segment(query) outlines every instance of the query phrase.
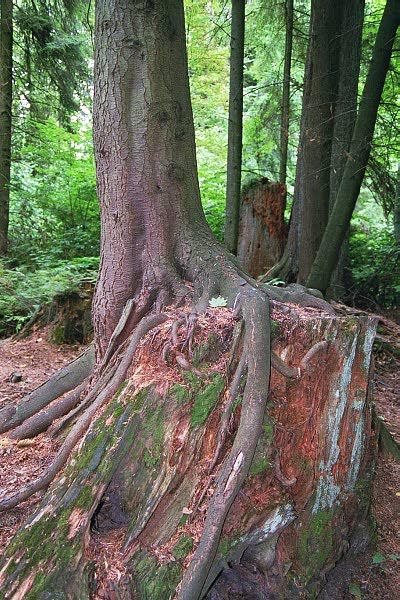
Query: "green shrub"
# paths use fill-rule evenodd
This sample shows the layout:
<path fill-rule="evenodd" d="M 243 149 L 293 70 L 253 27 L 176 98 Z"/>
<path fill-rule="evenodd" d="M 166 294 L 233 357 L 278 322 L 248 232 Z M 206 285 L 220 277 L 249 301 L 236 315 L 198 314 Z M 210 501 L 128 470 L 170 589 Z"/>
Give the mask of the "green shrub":
<path fill-rule="evenodd" d="M 361 306 L 377 305 L 387 308 L 396 308 L 400 306 L 400 245 L 396 244 L 393 234 L 385 229 L 366 233 L 358 231 L 352 232 L 350 239 L 350 247 L 349 252 L 352 281 L 351 292 L 356 303 Z"/>
<path fill-rule="evenodd" d="M 0 337 L 5 337 L 18 332 L 21 328 L 39 309 L 41 305 L 50 303 L 55 295 L 68 291 L 79 290 L 79 284 L 84 280 L 95 282 L 99 261 L 98 257 L 86 257 L 65 261 L 49 262 L 33 272 L 21 267 L 13 269 L 7 269 L 4 262 L 0 262 Z"/>

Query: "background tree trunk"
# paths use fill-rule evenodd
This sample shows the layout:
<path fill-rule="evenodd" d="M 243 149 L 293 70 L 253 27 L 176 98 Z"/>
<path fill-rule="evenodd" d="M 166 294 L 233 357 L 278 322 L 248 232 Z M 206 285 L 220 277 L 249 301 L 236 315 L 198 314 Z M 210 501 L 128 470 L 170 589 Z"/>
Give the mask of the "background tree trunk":
<path fill-rule="evenodd" d="M 358 85 L 361 54 L 362 28 L 364 15 L 365 0 L 355 0 L 351 2 L 345 2 L 342 7 L 342 14 L 340 39 L 339 77 L 337 100 L 335 105 L 334 122 L 331 156 L 330 185 L 330 211 L 332 210 L 341 182 L 348 154 L 357 113 Z M 348 232 L 340 252 L 335 270 L 332 276 L 329 295 L 337 299 L 343 297 L 345 291 L 344 270 L 347 262 L 348 250 Z"/>
<path fill-rule="evenodd" d="M 281 124 L 280 149 L 280 171 L 279 180 L 281 184 L 286 184 L 287 159 L 288 155 L 289 123 L 290 125 L 290 87 L 291 65 L 292 53 L 293 31 L 293 21 L 294 13 L 293 0 L 285 0 L 285 21 L 286 29 L 285 48 L 284 65 L 283 86 L 282 101 Z"/>
<path fill-rule="evenodd" d="M 232 254 L 236 254 L 238 239 L 241 184 L 242 138 L 243 103 L 243 75 L 244 53 L 245 13 L 245 0 L 232 0 L 232 5 L 230 71 L 229 107 L 228 128 L 227 182 L 226 189 L 225 234 L 224 240 L 227 248 Z"/>
<path fill-rule="evenodd" d="M 334 206 L 320 246 L 307 281 L 307 285 L 325 292 L 329 285 L 332 273 L 335 267 L 339 251 L 349 225 L 357 199 L 368 161 L 378 109 L 387 72 L 390 62 L 394 40 L 400 21 L 400 4 L 394 0 L 388 0 L 386 4 L 375 42 L 372 58 L 365 83 L 353 134 L 348 158 Z"/>
<path fill-rule="evenodd" d="M 334 196 L 343 173 L 343 161 L 349 148 L 351 134 L 355 119 L 359 65 L 363 0 L 350 4 L 341 0 L 331 3 L 314 0 L 312 4 L 308 50 L 305 71 L 302 112 L 294 197 L 287 245 L 281 260 L 267 275 L 271 277 L 279 277 L 288 283 L 296 281 L 304 284 L 309 273 L 325 229 Z M 343 281 L 338 270 L 336 279 Z M 344 257 L 341 263 L 341 274 L 343 270 Z"/>
<path fill-rule="evenodd" d="M 340 38 L 337 32 L 341 30 L 341 11 L 343 0 L 335 0 L 328 3 L 322 0 L 314 0 L 312 7 L 309 50 L 307 60 L 298 161 L 296 171 L 295 198 L 300 214 L 298 225 L 298 267 L 297 282 L 304 284 L 308 275 L 321 241 L 328 218 L 329 210 L 331 153 L 334 121 L 334 112 L 337 95 L 339 75 L 338 64 Z"/>
<path fill-rule="evenodd" d="M 8 239 L 10 184 L 11 154 L 11 126 L 12 104 L 12 90 L 13 38 L 13 0 L 1 0 L 0 7 L 0 257 L 7 254 Z"/>
<path fill-rule="evenodd" d="M 394 202 L 393 227 L 395 239 L 400 245 L 400 163 L 399 161 L 398 168 L 397 182 Z"/>

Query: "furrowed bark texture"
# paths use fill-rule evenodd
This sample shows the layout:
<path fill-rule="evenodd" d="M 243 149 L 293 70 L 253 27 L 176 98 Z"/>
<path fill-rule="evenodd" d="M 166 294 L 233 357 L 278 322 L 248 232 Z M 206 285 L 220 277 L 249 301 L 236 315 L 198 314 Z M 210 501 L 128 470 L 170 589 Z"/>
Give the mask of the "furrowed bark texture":
<path fill-rule="evenodd" d="M 241 180 L 242 144 L 243 96 L 244 37 L 245 33 L 245 0 L 232 0 L 231 40 L 230 45 L 231 50 L 230 57 L 230 80 L 228 130 L 227 180 L 226 189 L 225 232 L 224 241 L 229 252 L 236 255 L 238 242 Z"/>
<path fill-rule="evenodd" d="M 11 148 L 12 85 L 13 47 L 13 0 L 2 0 L 0 7 L 0 256 L 6 255 L 8 243 L 9 210 L 10 188 Z"/>
<path fill-rule="evenodd" d="M 174 291 L 179 279 L 175 265 L 182 255 L 193 251 L 189 243 L 194 224 L 200 236 L 211 237 L 201 207 L 197 175 L 193 123 L 188 81 L 185 41 L 181 34 L 184 16 L 181 1 L 173 0 L 167 3 L 139 1 L 110 0 L 99 3 L 96 21 L 97 52 L 95 57 L 97 68 L 94 109 L 95 150 L 102 223 L 100 276 L 97 283 L 94 302 L 95 343 L 98 355 L 102 356 L 127 300 L 138 296 L 145 286 L 149 291 L 163 284 L 166 293 Z"/>

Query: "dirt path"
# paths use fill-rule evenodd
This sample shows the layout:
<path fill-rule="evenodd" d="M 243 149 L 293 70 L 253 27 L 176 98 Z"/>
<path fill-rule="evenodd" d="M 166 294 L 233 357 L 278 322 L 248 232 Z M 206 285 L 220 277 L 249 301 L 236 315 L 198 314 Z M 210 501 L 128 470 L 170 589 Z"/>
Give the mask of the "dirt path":
<path fill-rule="evenodd" d="M 355 560 L 345 562 L 336 568 L 320 598 L 334 600 L 360 598 L 371 600 L 392 600 L 398 596 L 400 587 L 400 465 L 388 453 L 379 452 L 373 493 L 374 501 L 373 512 L 376 523 L 376 550 L 365 553 Z M 56 346 L 46 340 L 47 329 L 40 329 L 21 341 L 5 340 L 0 342 L 0 408 L 8 402 L 18 400 L 42 383 L 53 373 L 65 365 L 81 351 L 82 347 Z M 400 353 L 393 352 L 392 344 L 400 346 L 400 326 L 386 318 L 380 326 L 375 355 L 375 375 L 374 398 L 377 413 L 399 444 L 400 436 Z M 27 440 L 15 445 L 0 441 L 0 490 L 7 495 L 40 473 L 52 459 L 60 443 L 43 434 L 34 440 Z M 0 554 L 22 523 L 34 509 L 39 499 L 37 494 L 13 510 L 0 514 Z M 19 373 L 23 378 L 17 382 L 12 381 L 19 378 Z"/>

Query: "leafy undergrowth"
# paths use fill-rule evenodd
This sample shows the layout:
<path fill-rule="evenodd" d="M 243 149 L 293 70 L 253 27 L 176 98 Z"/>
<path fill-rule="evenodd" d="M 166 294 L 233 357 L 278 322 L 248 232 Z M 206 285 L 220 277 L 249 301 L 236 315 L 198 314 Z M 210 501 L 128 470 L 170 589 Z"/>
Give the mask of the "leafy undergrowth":
<path fill-rule="evenodd" d="M 374 310 L 377 305 L 388 308 L 399 308 L 400 288 L 400 245 L 394 238 L 393 234 L 386 229 L 369 234 L 359 231 L 354 231 L 350 238 L 349 254 L 352 283 L 348 292 L 348 298 L 357 306 Z"/>
<path fill-rule="evenodd" d="M 85 257 L 68 260 L 59 260 L 54 263 L 44 264 L 39 269 L 32 271 L 21 267 L 13 269 L 7 269 L 4 264 L 0 261 L 0 338 L 4 338 L 18 332 L 39 310 L 42 304 L 50 304 L 56 294 L 77 291 L 82 281 L 89 281 L 94 283 L 96 279 L 99 260 L 97 257 Z"/>
<path fill-rule="evenodd" d="M 353 563 L 343 576 L 335 574 L 334 600 L 358 597 L 370 600 L 396 597 L 400 584 L 399 564 L 400 542 L 396 534 L 400 508 L 400 467 L 389 455 L 380 452 L 374 486 L 374 512 L 377 525 L 377 549 L 369 554 L 364 554 Z M 24 340 L 6 340 L 0 343 L 0 407 L 10 399 L 17 400 L 36 387 L 82 350 L 77 347 L 58 347 L 46 341 L 47 330 L 37 330 Z M 383 319 L 381 323 L 381 331 L 376 347 L 375 401 L 377 412 L 394 434 L 398 434 L 396 423 L 400 423 L 400 382 L 398 375 L 400 357 L 390 351 L 390 341 L 398 343 L 400 328 L 395 322 Z M 21 486 L 44 469 L 54 455 L 58 444 L 43 434 L 32 442 L 21 442 L 16 444 L 0 443 L 1 464 L 0 477 L 0 488 L 8 490 Z M 4 549 L 19 527 L 34 510 L 40 498 L 36 495 L 15 509 L 0 515 L 0 552 Z M 115 541 L 112 532 L 104 535 L 93 535 L 90 551 L 97 563 L 109 565 L 117 579 L 123 574 L 123 561 L 114 555 Z M 142 353 L 141 360 L 144 369 L 136 372 L 135 377 L 143 386 L 154 377 L 150 363 Z M 169 381 L 176 377 L 176 369 L 165 365 L 163 375 Z M 10 374 L 18 370 L 23 376 L 19 383 L 11 383 Z M 152 345 L 159 352 L 157 334 Z M 225 321 L 220 332 L 224 338 Z"/>

